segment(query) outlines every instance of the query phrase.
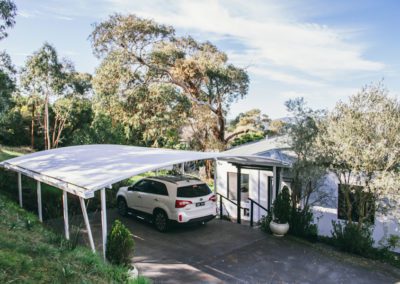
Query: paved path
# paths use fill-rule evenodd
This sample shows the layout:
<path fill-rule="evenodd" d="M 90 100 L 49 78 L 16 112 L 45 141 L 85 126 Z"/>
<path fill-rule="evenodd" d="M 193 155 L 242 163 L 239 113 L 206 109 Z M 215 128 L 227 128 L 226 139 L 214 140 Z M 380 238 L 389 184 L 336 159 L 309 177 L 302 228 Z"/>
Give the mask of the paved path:
<path fill-rule="evenodd" d="M 174 229 L 167 233 L 159 233 L 149 224 L 132 217 L 121 218 L 113 211 L 109 211 L 109 221 L 119 217 L 132 232 L 136 243 L 134 262 L 141 274 L 149 277 L 156 283 L 347 283 L 400 283 L 400 278 L 395 276 L 400 274 L 390 273 L 391 266 L 384 266 L 385 269 L 375 267 L 368 261 L 360 260 L 360 263 L 349 262 L 346 258 L 337 257 L 316 249 L 311 245 L 298 242 L 288 238 L 278 238 L 265 234 L 259 230 L 225 221 L 214 220 L 205 225 L 179 228 Z M 92 222 L 94 229 L 96 243 L 101 244 L 100 222 L 98 217 L 94 216 Z"/>

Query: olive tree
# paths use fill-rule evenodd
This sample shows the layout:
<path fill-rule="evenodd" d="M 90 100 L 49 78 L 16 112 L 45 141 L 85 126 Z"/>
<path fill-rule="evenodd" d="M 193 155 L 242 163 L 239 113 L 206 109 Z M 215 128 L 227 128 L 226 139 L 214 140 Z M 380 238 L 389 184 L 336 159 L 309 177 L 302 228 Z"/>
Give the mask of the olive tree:
<path fill-rule="evenodd" d="M 375 211 L 386 212 L 390 211 L 399 215 L 398 204 L 400 196 L 399 191 L 400 149 L 400 103 L 396 98 L 389 96 L 388 91 L 381 83 L 366 86 L 356 94 L 350 97 L 349 102 L 339 102 L 329 115 L 324 126 L 320 139 L 321 152 L 328 168 L 336 174 L 342 187 L 346 204 L 346 217 L 350 224 L 357 222 L 357 226 L 360 230 L 364 224 L 368 222 Z M 357 202 L 352 202 L 351 195 L 357 195 Z M 358 218 L 354 221 L 353 212 L 357 213 Z"/>

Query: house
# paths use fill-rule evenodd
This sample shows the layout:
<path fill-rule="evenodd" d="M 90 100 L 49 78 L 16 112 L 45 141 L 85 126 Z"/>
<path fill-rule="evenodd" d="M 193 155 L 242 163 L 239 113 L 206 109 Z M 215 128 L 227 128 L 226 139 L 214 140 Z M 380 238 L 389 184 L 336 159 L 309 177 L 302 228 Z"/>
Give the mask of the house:
<path fill-rule="evenodd" d="M 240 219 L 250 221 L 252 212 L 253 221 L 257 221 L 261 219 L 271 207 L 274 200 L 279 190 L 286 186 L 291 189 L 291 180 L 290 165 L 295 161 L 296 157 L 293 151 L 291 151 L 288 142 L 288 137 L 282 136 L 268 138 L 255 142 L 248 143 L 231 149 L 224 153 L 235 155 L 245 155 L 254 156 L 262 158 L 268 162 L 263 163 L 262 160 L 258 164 L 238 165 L 236 160 L 228 159 L 218 159 L 216 171 L 217 193 L 222 196 L 224 213 L 233 219 L 237 219 L 238 213 L 237 206 L 238 172 L 240 172 L 240 197 L 241 214 Z M 327 173 L 318 184 L 320 192 L 324 192 L 328 198 L 319 201 L 314 197 L 311 208 L 314 214 L 314 221 L 318 226 L 318 234 L 322 236 L 331 236 L 332 232 L 332 221 L 343 220 L 344 216 L 340 216 L 338 208 L 341 201 L 339 194 L 339 181 L 334 173 Z M 400 235 L 400 225 L 399 220 L 376 213 L 374 220 L 373 238 L 376 246 L 377 245 L 391 235 Z M 253 211 L 251 208 L 252 204 L 253 202 Z"/>

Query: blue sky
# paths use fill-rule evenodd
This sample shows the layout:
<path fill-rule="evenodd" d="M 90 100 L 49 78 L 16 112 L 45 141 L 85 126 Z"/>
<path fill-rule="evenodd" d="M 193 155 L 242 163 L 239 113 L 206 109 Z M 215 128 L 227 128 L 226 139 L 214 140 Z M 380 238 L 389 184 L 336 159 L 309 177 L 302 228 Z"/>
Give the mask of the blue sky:
<path fill-rule="evenodd" d="M 174 26 L 180 35 L 190 34 L 200 41 L 209 40 L 226 52 L 233 63 L 248 70 L 250 77 L 250 90 L 247 97 L 232 106 L 229 117 L 252 108 L 259 108 L 265 113 L 274 118 L 286 116 L 284 103 L 287 99 L 303 96 L 313 108 L 332 108 L 338 100 L 343 100 L 360 89 L 363 85 L 383 79 L 393 96 L 398 96 L 400 92 L 400 39 L 399 35 L 400 19 L 400 1 L 394 0 L 371 1 L 367 0 L 306 1 L 230 0 L 90 0 L 43 0 L 39 1 L 17 0 L 18 11 L 17 24 L 9 33 L 9 37 L 0 42 L 0 49 L 6 49 L 17 66 L 23 66 L 27 56 L 37 50 L 46 41 L 54 45 L 61 56 L 70 58 L 75 64 L 77 70 L 93 73 L 99 63 L 92 54 L 90 43 L 88 39 L 93 23 L 102 21 L 111 13 L 132 13 Z"/>

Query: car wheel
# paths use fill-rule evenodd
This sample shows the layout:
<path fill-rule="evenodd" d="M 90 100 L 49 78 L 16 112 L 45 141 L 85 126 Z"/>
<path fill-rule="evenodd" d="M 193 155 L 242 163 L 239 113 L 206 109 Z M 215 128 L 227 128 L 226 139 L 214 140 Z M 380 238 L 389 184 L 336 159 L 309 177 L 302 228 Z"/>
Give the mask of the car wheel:
<path fill-rule="evenodd" d="M 128 209 L 127 204 L 124 198 L 119 198 L 117 203 L 118 213 L 122 216 L 127 216 L 128 212 Z"/>
<path fill-rule="evenodd" d="M 166 232 L 168 229 L 168 223 L 169 221 L 167 216 L 166 213 L 160 210 L 156 210 L 158 211 L 155 211 L 153 216 L 154 224 L 157 230 L 161 232 Z"/>

